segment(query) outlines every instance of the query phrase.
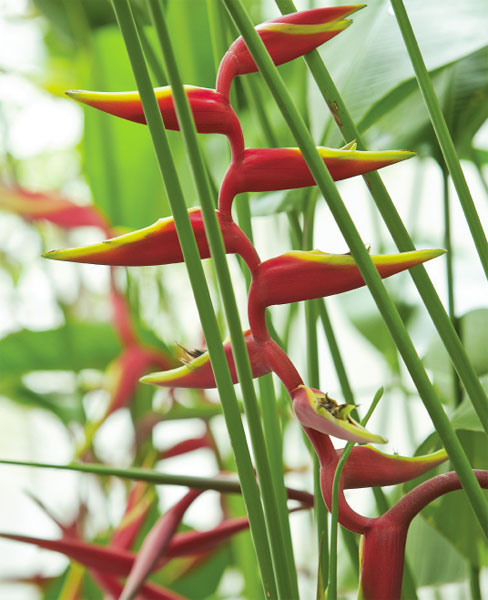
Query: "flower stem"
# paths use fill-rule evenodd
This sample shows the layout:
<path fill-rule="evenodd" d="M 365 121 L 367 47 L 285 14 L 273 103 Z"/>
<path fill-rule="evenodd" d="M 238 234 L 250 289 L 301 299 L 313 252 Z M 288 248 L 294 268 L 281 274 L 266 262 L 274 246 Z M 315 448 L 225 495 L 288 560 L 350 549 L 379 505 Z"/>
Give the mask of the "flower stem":
<path fill-rule="evenodd" d="M 488 398 L 441 301 L 424 267 L 421 265 L 409 272 L 438 332 L 485 430 L 488 434 Z M 367 150 L 359 131 L 351 117 L 337 88 L 317 51 L 307 54 L 305 60 L 313 76 L 324 99 L 327 103 L 342 134 L 345 142 L 356 139 L 359 150 Z M 415 246 L 380 176 L 377 172 L 370 172 L 363 177 L 398 249 L 402 251 L 415 250 Z M 287 13 L 297 10 L 291 0 L 275 0 L 281 11 Z"/>
<path fill-rule="evenodd" d="M 325 165 L 315 147 L 314 143 L 301 118 L 282 79 L 254 28 L 240 0 L 222 0 L 236 23 L 278 106 L 296 139 L 309 168 L 329 207 L 348 245 L 360 271 L 374 299 L 406 365 L 458 475 L 464 489 L 484 531 L 488 537 L 488 503 L 473 473 L 468 459 L 445 412 L 411 340 L 396 307 L 391 300 L 349 214 Z"/>

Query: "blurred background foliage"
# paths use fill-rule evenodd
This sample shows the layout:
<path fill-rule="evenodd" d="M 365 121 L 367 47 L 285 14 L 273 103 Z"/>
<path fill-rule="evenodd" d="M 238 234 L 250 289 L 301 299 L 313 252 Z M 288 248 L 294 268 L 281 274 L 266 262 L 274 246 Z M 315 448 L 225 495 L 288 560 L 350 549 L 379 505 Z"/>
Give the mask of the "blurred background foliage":
<path fill-rule="evenodd" d="M 93 227 L 64 231 L 49 222 L 30 222 L 5 210 L 0 213 L 0 406 L 5 417 L 1 444 L 3 457 L 67 461 L 84 447 L 92 460 L 115 465 L 141 465 L 150 455 L 158 466 L 162 451 L 176 442 L 208 432 L 214 443 L 187 456 L 162 461 L 164 471 L 210 474 L 234 468 L 216 394 L 183 390 L 156 392 L 140 384 L 134 388 L 129 407 L 110 415 L 86 446 L 90 430 L 110 403 L 114 363 L 123 349 L 111 319 L 108 268 L 47 263 L 39 255 L 48 249 L 86 244 L 104 237 Z M 36 0 L 22 2 L 0 2 L 1 27 L 4 34 L 0 56 L 0 210 L 5 189 L 19 186 L 35 191 L 58 191 L 79 205 L 97 205 L 116 232 L 143 227 L 170 213 L 147 129 L 88 108 L 81 109 L 63 96 L 66 89 L 130 90 L 136 87 L 109 0 Z M 413 161 L 387 169 L 383 177 L 418 247 L 450 246 L 453 271 L 451 313 L 479 378 L 488 383 L 488 309 L 483 277 L 389 4 L 382 0 L 372 0 L 354 19 L 354 25 L 320 50 L 371 149 L 407 148 L 419 154 Z M 487 222 L 488 102 L 488 11 L 485 0 L 409 0 L 406 4 L 458 152 L 461 156 L 482 222 Z M 441 447 L 388 332 L 367 291 L 359 290 L 327 303 L 358 403 L 369 401 L 375 389 L 384 384 L 387 394 L 371 425 L 391 439 L 390 449 L 406 455 L 434 450 Z M 486 546 L 460 492 L 429 505 L 410 532 L 407 555 L 421 598 L 469 598 L 468 577 L 479 570 L 488 589 Z M 56 530 L 21 492 L 27 487 L 67 521 L 86 505 L 83 527 L 85 538 L 104 542 L 121 517 L 129 485 L 67 474 L 32 474 L 22 477 L 5 468 L 1 528 L 54 537 Z M 190 348 L 202 347 L 202 334 L 183 265 L 116 271 L 115 282 L 127 301 L 140 339 L 160 351 L 182 355 L 175 342 Z M 405 274 L 387 283 L 475 468 L 488 468 L 487 439 L 469 403 L 463 399 L 448 358 Z M 249 534 L 241 533 L 225 548 L 194 567 L 184 560 L 173 561 L 153 579 L 191 598 L 255 598 L 261 593 Z M 209 30 L 208 3 L 195 0 L 165 0 L 166 16 L 184 83 L 212 87 L 216 69 Z M 2 586 L 8 598 L 61 598 L 74 566 L 2 541 L 3 579 L 20 581 Z M 306 226 L 311 190 L 297 190 L 237 199 L 250 204 L 257 249 L 265 259 L 296 244 L 287 216 Z M 278 146 L 295 145 L 258 73 L 235 83 L 232 100 L 242 121 L 247 147 L 267 145 L 264 126 L 269 125 Z M 298 60 L 280 68 L 318 142 L 335 147 L 342 145 L 323 101 L 309 79 L 303 61 Z M 339 184 L 359 230 L 375 253 L 393 250 L 393 245 L 360 179 Z M 311 489 L 311 463 L 282 389 L 280 394 L 287 482 L 303 489 Z M 291 520 L 303 598 L 314 594 L 318 558 L 310 542 L 312 517 L 300 514 Z M 207 492 L 188 514 L 187 527 L 211 527 L 225 515 L 245 514 L 241 498 Z M 274 309 L 275 324 L 302 372 L 306 370 L 303 308 Z M 132 1 L 156 86 L 167 84 L 143 0 Z M 324 203 L 316 203 L 314 246 L 330 252 L 347 251 Z M 230 160 L 225 140 L 215 136 L 199 136 L 213 181 L 218 185 Z M 179 132 L 168 132 L 188 207 L 196 205 L 196 194 Z M 339 398 L 342 393 L 318 322 L 322 388 Z M 160 486 L 134 549 L 158 517 L 182 492 Z M 341 594 L 353 597 L 357 575 L 344 546 L 340 547 Z M 272 1 L 249 0 L 245 3 L 255 23 L 279 15 Z M 443 258 L 428 268 L 444 300 L 449 295 Z M 245 312 L 245 281 L 233 257 L 232 271 L 243 316 Z M 83 574 L 81 597 L 93 599 L 103 597 L 89 575 Z M 366 513 L 374 511 L 371 492 L 350 495 Z M 404 488 L 385 489 L 389 503 L 400 497 Z M 235 36 L 232 24 L 224 14 L 229 43 Z M 40 572 L 39 586 L 20 584 Z M 211 265 L 205 261 L 209 282 L 215 282 Z"/>

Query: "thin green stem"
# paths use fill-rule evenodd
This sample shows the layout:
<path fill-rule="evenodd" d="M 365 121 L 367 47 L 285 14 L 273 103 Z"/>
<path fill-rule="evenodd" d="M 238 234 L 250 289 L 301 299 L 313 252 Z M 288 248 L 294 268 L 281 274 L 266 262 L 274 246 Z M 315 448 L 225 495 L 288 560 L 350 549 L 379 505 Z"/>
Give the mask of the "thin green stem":
<path fill-rule="evenodd" d="M 441 301 L 424 267 L 420 266 L 408 271 L 411 276 L 466 390 L 485 430 L 488 434 L 488 398 Z M 351 117 L 337 88 L 317 51 L 314 51 L 305 56 L 305 60 L 325 101 L 326 101 L 345 142 L 356 139 L 359 150 L 367 150 L 359 131 Z M 363 177 L 399 251 L 408 251 L 415 250 L 415 246 L 386 188 L 377 172 L 370 172 Z M 297 11 L 291 0 L 276 0 L 281 11 L 285 13 Z"/>
<path fill-rule="evenodd" d="M 355 444 L 354 442 L 348 442 L 344 448 L 336 467 L 333 481 L 332 492 L 331 522 L 330 533 L 329 570 L 328 600 L 337 600 L 337 545 L 338 523 L 339 497 L 339 487 L 341 475 L 346 462 Z M 383 388 L 380 388 L 375 395 L 366 415 L 360 423 L 365 427 L 379 402 L 383 394 Z"/>
<path fill-rule="evenodd" d="M 278 507 L 278 516 L 285 544 L 285 550 L 287 554 L 288 567 L 292 572 L 296 572 L 288 510 L 287 505 L 287 498 L 284 477 L 283 452 L 283 442 L 278 405 L 272 375 L 269 374 L 259 378 L 259 387 L 264 431 L 266 438 L 266 445 L 271 467 L 272 481 L 275 491 Z"/>
<path fill-rule="evenodd" d="M 242 391 L 244 404 L 263 502 L 266 525 L 274 567 L 279 597 L 286 598 L 298 597 L 298 586 L 296 572 L 288 568 L 287 555 L 283 533 L 276 516 L 279 512 L 270 465 L 268 459 L 257 399 L 253 383 L 250 364 L 226 258 L 225 248 L 210 192 L 204 163 L 199 148 L 195 125 L 181 80 L 163 13 L 157 0 L 148 0 L 151 15 L 165 61 L 169 81 L 171 85 L 177 114 L 193 173 L 202 209 L 206 234 L 214 264 L 230 335 L 235 364 Z"/>
<path fill-rule="evenodd" d="M 377 270 L 370 257 L 326 167 L 315 147 L 314 143 L 301 118 L 282 79 L 279 74 L 262 41 L 256 32 L 240 0 L 223 0 L 238 27 L 276 102 L 296 139 L 309 168 L 327 203 L 349 247 L 357 265 L 391 333 L 439 435 L 448 453 L 470 502 L 485 533 L 488 537 L 488 503 L 472 470 L 470 463 L 440 402 L 405 327 L 397 309 L 389 297 Z"/>
<path fill-rule="evenodd" d="M 471 600 L 482 600 L 480 580 L 480 569 L 472 565 L 470 567 L 470 584 Z"/>
<path fill-rule="evenodd" d="M 96 463 L 85 463 L 62 465 L 58 464 L 27 461 L 6 460 L 0 459 L 0 464 L 6 465 L 39 468 L 80 472 L 103 476 L 111 476 L 136 481 L 142 481 L 156 485 L 169 485 L 208 490 L 214 490 L 222 493 L 243 494 L 241 482 L 236 478 L 225 475 L 218 477 L 207 477 L 171 474 L 144 468 L 119 468 Z M 313 496 L 307 492 L 293 489 L 289 489 L 289 497 L 306 505 L 311 505 Z"/>
<path fill-rule="evenodd" d="M 448 303 L 448 313 L 452 323 L 456 330 L 459 331 L 455 308 L 455 299 L 454 292 L 455 288 L 454 281 L 453 258 L 454 258 L 451 231 L 450 206 L 449 181 L 449 175 L 446 169 L 442 168 L 443 182 L 443 202 L 444 224 L 444 246 L 447 251 L 445 258 L 446 260 L 446 276 Z M 451 368 L 452 374 L 453 393 L 455 405 L 459 405 L 462 400 L 462 390 L 458 376 L 454 368 Z"/>
<path fill-rule="evenodd" d="M 390 0 L 399 26 L 425 103 L 438 141 L 448 169 L 454 184 L 481 262 L 486 276 L 488 277 L 488 243 L 470 191 L 468 186 L 438 99 L 435 92 L 414 33 L 402 0 Z"/>
<path fill-rule="evenodd" d="M 159 165 L 166 188 L 179 238 L 207 344 L 210 358 L 221 400 L 225 419 L 236 458 L 237 467 L 250 520 L 250 526 L 258 557 L 265 595 L 274 598 L 278 597 L 266 531 L 266 527 L 259 493 L 248 448 L 235 394 L 210 297 L 193 231 L 191 226 L 161 115 L 154 93 L 129 5 L 127 0 L 113 0 L 113 4 L 139 90 L 143 107 Z"/>

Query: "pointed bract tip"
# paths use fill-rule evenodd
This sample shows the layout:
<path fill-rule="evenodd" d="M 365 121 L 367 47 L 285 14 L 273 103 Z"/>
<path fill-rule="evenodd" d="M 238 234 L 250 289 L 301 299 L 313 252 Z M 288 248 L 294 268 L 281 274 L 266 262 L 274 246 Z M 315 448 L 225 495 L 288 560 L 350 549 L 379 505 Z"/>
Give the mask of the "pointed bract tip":
<path fill-rule="evenodd" d="M 361 444 L 374 443 L 383 444 L 388 441 L 381 436 L 370 432 L 349 416 L 348 405 L 339 405 L 325 393 L 315 389 L 301 385 L 292 392 L 293 406 L 296 414 L 302 425 L 328 435 Z"/>

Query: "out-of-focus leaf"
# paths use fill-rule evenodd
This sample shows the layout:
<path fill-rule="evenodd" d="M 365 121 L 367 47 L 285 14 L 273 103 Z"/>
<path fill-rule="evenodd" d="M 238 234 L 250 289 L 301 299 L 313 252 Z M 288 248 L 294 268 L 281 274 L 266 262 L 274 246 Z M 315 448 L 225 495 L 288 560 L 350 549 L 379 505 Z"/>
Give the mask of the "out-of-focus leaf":
<path fill-rule="evenodd" d="M 367 295 L 364 294 L 365 303 L 360 301 L 357 296 L 343 296 L 341 301 L 346 310 L 349 320 L 364 338 L 379 351 L 394 373 L 398 373 L 400 369 L 400 365 L 398 357 L 398 351 L 389 331 L 380 314 L 376 311 L 371 303 L 366 302 Z M 416 307 L 401 301 L 397 301 L 396 304 L 403 321 L 407 326 L 412 321 L 416 314 Z"/>
<path fill-rule="evenodd" d="M 470 311 L 461 317 L 459 323 L 461 338 L 469 359 L 474 367 L 476 374 L 480 377 L 488 374 L 488 354 L 486 350 L 486 341 L 488 337 L 488 309 L 483 308 Z M 434 381 L 444 397 L 448 398 L 452 397 L 453 390 L 452 369 L 448 354 L 439 338 L 437 337 L 432 340 L 424 357 L 424 363 L 427 368 L 432 371 Z"/>
<path fill-rule="evenodd" d="M 4 395 L 14 402 L 23 406 L 39 408 L 49 411 L 56 415 L 63 423 L 67 424 L 73 422 L 85 423 L 85 415 L 80 397 L 76 394 L 43 394 L 35 392 L 26 386 L 19 380 L 12 381 L 7 378 L 0 387 L 0 393 Z"/>
<path fill-rule="evenodd" d="M 466 502 L 462 492 L 457 491 L 443 496 L 422 510 L 421 514 L 428 523 L 440 533 L 474 566 L 483 566 L 488 564 L 488 554 L 483 533 L 470 507 Z M 488 469 L 488 439 L 470 403 L 467 399 L 453 413 L 451 421 L 473 467 L 481 469 Z M 426 451 L 430 452 L 441 447 L 441 443 L 438 434 L 434 431 L 421 445 L 417 450 L 417 455 Z M 403 489 L 410 490 L 430 477 L 432 472 L 405 484 Z M 442 473 L 451 467 L 443 465 L 435 470 Z M 427 552 L 423 551 L 423 556 L 428 556 Z"/>
<path fill-rule="evenodd" d="M 122 120 L 88 107 L 84 110 L 85 116 L 85 133 L 83 141 L 83 155 L 85 172 L 93 195 L 93 200 L 108 216 L 113 225 L 130 227 L 132 229 L 144 227 L 169 214 L 168 204 L 150 138 L 149 131 L 146 126 Z M 82 83 L 85 88 L 103 91 L 121 91 L 135 89 L 135 84 L 123 41 L 117 27 L 103 27 L 92 34 L 93 59 L 92 76 L 90 80 Z"/>
<path fill-rule="evenodd" d="M 191 598 L 197 596 L 201 598 L 212 598 L 216 590 L 224 571 L 231 563 L 228 547 L 203 558 L 202 563 L 195 568 L 188 571 L 168 585 L 173 590 L 185 597 Z M 177 561 L 171 561 L 168 566 L 175 568 Z"/>
<path fill-rule="evenodd" d="M 405 81 L 413 79 L 413 70 L 397 24 L 388 2 L 377 0 L 372 2 L 354 18 L 354 26 L 324 47 L 321 51 L 337 80 L 342 83 L 340 88 L 345 100 L 355 119 L 359 120 L 373 103 Z M 435 70 L 459 60 L 475 52 L 486 45 L 486 31 L 488 27 L 488 13 L 485 0 L 465 0 L 460 7 L 458 0 L 409 0 L 407 10 L 429 72 Z"/>
<path fill-rule="evenodd" d="M 55 370 L 78 371 L 85 368 L 104 369 L 107 365 L 120 351 L 120 346 L 113 329 L 110 325 L 102 323 L 69 322 L 61 327 L 51 330 L 40 331 L 22 330 L 11 334 L 0 340 L 0 374 L 1 378 L 19 376 L 31 371 L 44 371 Z"/>
<path fill-rule="evenodd" d="M 459 552 L 473 565 L 478 567 L 488 564 L 488 552 L 486 548 L 486 541 L 480 526 L 470 507 L 466 502 L 462 491 L 457 491 L 445 495 L 437 501 L 427 506 L 422 512 L 422 516 L 454 545 Z M 458 431 L 458 435 L 465 450 L 474 468 L 488 469 L 488 440 L 485 433 Z"/>
<path fill-rule="evenodd" d="M 486 67 L 488 60 L 488 48 L 483 48 L 473 54 L 450 65 L 434 71 L 431 76 L 435 91 L 441 103 L 452 137 L 460 155 L 466 158 L 472 158 L 471 148 L 473 138 L 488 116 L 488 71 Z M 425 153 L 426 149 L 438 160 L 442 160 L 437 141 L 417 85 L 415 81 L 409 80 L 400 84 L 371 106 L 361 120 L 359 126 L 363 131 L 375 124 L 370 133 L 373 140 L 381 136 L 385 143 L 399 147 L 407 147 L 418 152 Z M 415 121 L 410 118 L 412 114 L 416 115 Z M 409 126 L 405 127 L 407 121 Z"/>
<path fill-rule="evenodd" d="M 79 28 L 85 26 L 85 21 L 87 26 L 94 29 L 113 22 L 114 18 L 113 11 L 109 1 L 103 0 L 84 0 L 81 2 L 74 0 L 67 2 L 63 0 L 34 0 L 34 3 L 39 12 L 47 18 L 58 35 L 64 40 L 75 46 L 80 42 Z"/>
<path fill-rule="evenodd" d="M 466 562 L 462 556 L 450 542 L 423 519 L 415 518 L 410 527 L 407 539 L 406 552 L 407 559 L 415 577 L 416 586 L 427 586 L 462 581 L 466 579 L 468 571 Z"/>
<path fill-rule="evenodd" d="M 281 191 L 253 194 L 250 199 L 251 216 L 268 216 L 283 212 L 288 212 L 296 210 L 303 210 L 305 201 L 307 197 L 303 190 L 290 190 L 286 191 Z M 237 202 L 245 200 L 237 198 Z"/>

